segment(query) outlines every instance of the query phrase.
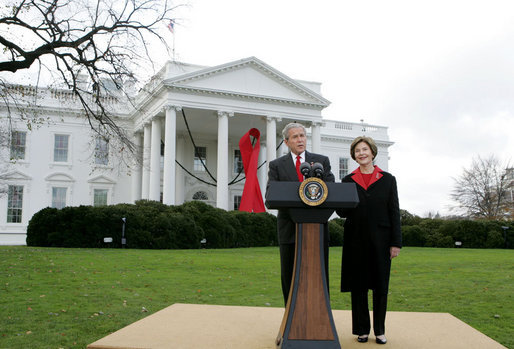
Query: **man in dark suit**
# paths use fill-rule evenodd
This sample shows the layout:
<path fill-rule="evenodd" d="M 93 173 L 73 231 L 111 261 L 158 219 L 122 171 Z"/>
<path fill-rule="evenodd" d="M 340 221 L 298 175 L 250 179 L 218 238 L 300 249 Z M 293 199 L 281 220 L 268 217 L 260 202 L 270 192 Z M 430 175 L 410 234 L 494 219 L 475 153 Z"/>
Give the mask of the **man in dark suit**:
<path fill-rule="evenodd" d="M 288 147 L 290 151 L 288 154 L 274 160 L 269 163 L 268 183 L 272 181 L 303 181 L 303 177 L 299 171 L 300 164 L 304 162 L 312 163 L 321 163 L 324 169 L 324 173 L 322 179 L 326 182 L 334 182 L 335 178 L 331 171 L 329 158 L 323 155 L 311 153 L 306 151 L 306 131 L 303 125 L 296 123 L 289 123 L 282 131 L 284 142 Z M 281 280 L 284 302 L 287 305 L 288 298 L 293 274 L 295 250 L 296 226 L 292 220 L 287 209 L 278 210 L 277 223 L 278 239 L 280 252 L 281 270 Z M 325 247 L 325 268 L 327 284 L 328 287 L 328 226 L 325 224 L 323 228 Z"/>

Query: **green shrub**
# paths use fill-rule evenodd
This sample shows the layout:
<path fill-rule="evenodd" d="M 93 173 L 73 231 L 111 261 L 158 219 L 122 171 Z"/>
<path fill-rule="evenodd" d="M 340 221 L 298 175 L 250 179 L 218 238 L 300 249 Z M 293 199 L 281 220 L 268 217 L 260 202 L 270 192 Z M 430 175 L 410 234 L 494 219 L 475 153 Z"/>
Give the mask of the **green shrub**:
<path fill-rule="evenodd" d="M 453 247 L 455 246 L 453 238 L 450 236 L 446 236 L 438 232 L 436 232 L 427 235 L 426 245 L 424 246 L 431 247 Z"/>
<path fill-rule="evenodd" d="M 463 243 L 463 247 L 472 248 L 484 248 L 487 238 L 487 230 L 484 223 L 480 221 L 465 220 L 460 222 L 459 231 L 461 240 Z"/>
<path fill-rule="evenodd" d="M 453 238 L 450 236 L 441 236 L 437 242 L 437 247 L 448 248 L 454 247 L 455 245 Z"/>
<path fill-rule="evenodd" d="M 59 211 L 55 208 L 47 207 L 34 214 L 30 220 L 27 229 L 27 237 L 26 242 L 28 246 L 37 246 L 46 247 L 50 246 L 48 240 L 48 235 L 56 230 L 58 223 Z"/>
<path fill-rule="evenodd" d="M 86 229 L 91 221 L 95 220 L 95 216 L 91 212 L 93 208 L 90 206 L 80 206 L 78 207 L 65 207 L 59 211 L 60 218 L 59 216 L 57 229 L 48 236 L 49 247 L 73 247 L 78 248 L 91 246 L 91 239 L 92 237 L 87 234 Z"/>
<path fill-rule="evenodd" d="M 205 211 L 198 220 L 199 225 L 201 226 L 204 232 L 204 237 L 206 240 L 206 247 L 211 248 L 230 248 L 236 246 L 236 237 L 235 222 L 237 222 L 237 226 L 239 226 L 239 222 L 233 217 L 229 217 L 225 210 L 218 209 L 214 210 Z"/>
<path fill-rule="evenodd" d="M 343 228 L 344 223 L 344 219 L 340 218 L 336 218 L 329 221 L 328 224 L 329 236 L 329 240 L 330 246 L 343 246 L 344 226 Z"/>
<path fill-rule="evenodd" d="M 425 246 L 426 240 L 426 231 L 421 228 L 422 227 L 416 226 L 402 226 L 402 230 L 403 246 L 414 246 L 421 247 Z"/>
<path fill-rule="evenodd" d="M 418 225 L 422 220 L 423 219 L 418 216 L 410 213 L 406 210 L 401 209 L 400 212 L 401 225 L 404 226 Z"/>
<path fill-rule="evenodd" d="M 421 228 L 427 233 L 425 234 L 432 234 L 438 231 L 439 227 L 446 221 L 439 219 L 437 219 L 423 218 L 418 225 Z"/>
<path fill-rule="evenodd" d="M 27 230 L 27 245 L 34 246 L 74 247 L 121 247 L 123 218 L 126 218 L 125 233 L 126 247 L 133 248 L 184 249 L 199 248 L 201 239 L 206 238 L 208 248 L 225 248 L 249 246 L 268 246 L 277 244 L 276 225 L 276 217 L 268 213 L 252 214 L 245 212 L 228 212 L 210 206 L 201 202 L 189 202 L 179 206 L 169 206 L 153 201 L 141 200 L 133 204 L 123 204 L 99 207 L 84 206 L 76 207 L 67 207 L 60 210 L 48 208 L 42 210 L 34 215 Z M 106 236 L 112 238 L 113 242 L 109 244 L 103 243 Z"/>
<path fill-rule="evenodd" d="M 226 211 L 210 206 L 203 202 L 195 201 L 176 206 L 170 206 L 154 201 L 140 200 L 133 204 L 122 204 L 98 207 L 87 206 L 67 207 L 60 210 L 53 208 L 45 208 L 33 215 L 27 228 L 27 245 L 47 247 L 121 247 L 123 221 L 126 217 L 125 232 L 126 248 L 171 249 L 195 249 L 201 247 L 200 240 L 205 239 L 207 248 L 227 248 L 277 245 L 276 217 L 268 213 L 252 213 L 237 211 Z M 461 241 L 463 248 L 514 248 L 514 221 L 490 221 L 423 219 L 404 211 L 402 221 L 403 242 L 404 246 L 454 247 L 456 241 Z M 341 246 L 343 242 L 344 228 L 344 219 L 338 217 L 328 222 L 331 246 Z M 114 241 L 109 244 L 104 243 L 104 237 L 111 237 Z M 506 231 L 501 227 L 510 227 Z"/>
<path fill-rule="evenodd" d="M 487 232 L 487 236 L 485 246 L 487 248 L 503 248 L 505 244 L 504 238 L 501 232 L 495 230 L 491 230 Z"/>
<path fill-rule="evenodd" d="M 242 247 L 273 246 L 277 244 L 276 217 L 268 213 L 252 213 L 241 211 L 229 211 L 228 214 L 238 220 L 240 228 L 236 233 L 236 242 L 237 246 Z"/>

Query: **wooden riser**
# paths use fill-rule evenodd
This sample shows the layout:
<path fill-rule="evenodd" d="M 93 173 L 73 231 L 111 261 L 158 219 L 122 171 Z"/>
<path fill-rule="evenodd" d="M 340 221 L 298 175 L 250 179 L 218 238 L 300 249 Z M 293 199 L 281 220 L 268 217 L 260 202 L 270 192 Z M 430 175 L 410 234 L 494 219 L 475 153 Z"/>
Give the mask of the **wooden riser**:
<path fill-rule="evenodd" d="M 219 349 L 241 348 L 250 349 L 275 349 L 275 338 L 284 313 L 284 308 L 178 304 L 174 304 L 130 325 L 89 345 L 88 349 L 138 349 L 142 348 L 159 349 L 196 349 L 200 348 Z M 387 345 L 376 345 L 372 333 L 369 342 L 365 344 L 358 343 L 355 336 L 351 334 L 351 312 L 347 310 L 332 310 L 342 349 L 363 348 L 427 349 L 442 348 L 463 349 L 506 348 L 448 313 L 428 313 L 388 312 L 386 322 Z"/>

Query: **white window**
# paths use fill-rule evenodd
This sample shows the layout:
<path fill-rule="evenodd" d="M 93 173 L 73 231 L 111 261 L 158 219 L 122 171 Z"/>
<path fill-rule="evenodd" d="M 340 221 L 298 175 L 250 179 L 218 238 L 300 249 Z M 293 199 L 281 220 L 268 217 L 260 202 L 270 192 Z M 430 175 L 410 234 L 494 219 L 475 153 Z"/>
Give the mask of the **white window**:
<path fill-rule="evenodd" d="M 52 207 L 54 208 L 61 209 L 65 207 L 66 206 L 66 202 L 67 188 L 65 187 L 53 187 L 52 190 Z"/>
<path fill-rule="evenodd" d="M 238 173 L 241 171 L 243 171 L 243 163 L 240 150 L 234 150 L 234 173 Z"/>
<path fill-rule="evenodd" d="M 339 178 L 341 179 L 345 177 L 348 173 L 348 158 L 339 157 Z"/>
<path fill-rule="evenodd" d="M 13 131 L 11 135 L 10 160 L 24 160 L 25 158 L 26 144 L 26 132 L 18 131 Z"/>
<path fill-rule="evenodd" d="M 7 223 L 21 223 L 22 221 L 23 194 L 23 186 L 13 185 L 9 185 L 8 190 L 7 218 Z"/>
<path fill-rule="evenodd" d="M 56 134 L 54 138 L 54 162 L 68 162 L 68 157 L 69 139 L 69 135 Z"/>
<path fill-rule="evenodd" d="M 193 168 L 194 171 L 199 171 L 203 172 L 206 171 L 205 166 L 207 165 L 206 162 L 206 147 L 195 147 L 194 161 Z"/>
<path fill-rule="evenodd" d="M 93 206 L 105 206 L 107 205 L 108 189 L 94 189 L 94 193 Z"/>
<path fill-rule="evenodd" d="M 95 154 L 95 164 L 100 165 L 108 165 L 109 161 L 109 144 L 107 140 L 102 137 L 97 137 L 96 139 Z"/>
<path fill-rule="evenodd" d="M 233 208 L 235 210 L 239 210 L 240 205 L 242 196 L 240 195 L 235 195 L 233 198 L 234 203 Z"/>

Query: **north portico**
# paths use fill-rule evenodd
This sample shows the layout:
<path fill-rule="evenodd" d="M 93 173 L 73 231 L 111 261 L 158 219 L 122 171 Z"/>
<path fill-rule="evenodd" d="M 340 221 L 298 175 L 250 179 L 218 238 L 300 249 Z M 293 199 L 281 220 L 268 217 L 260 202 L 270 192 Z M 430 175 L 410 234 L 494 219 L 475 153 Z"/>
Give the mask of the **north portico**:
<path fill-rule="evenodd" d="M 143 111 L 134 114 L 134 139 L 136 144 L 143 145 L 142 164 L 133 177 L 133 200 L 143 199 L 160 200 L 162 184 L 162 199 L 164 204 L 180 204 L 191 199 L 191 192 L 184 192 L 188 187 L 187 174 L 175 161 L 191 167 L 190 158 L 183 155 L 195 153 L 188 133 L 193 132 L 195 145 L 204 144 L 211 145 L 209 161 L 217 166 L 207 166 L 216 179 L 216 188 L 208 192 L 215 197 L 216 206 L 228 210 L 230 202 L 229 193 L 229 183 L 235 173 L 230 163 L 239 140 L 252 127 L 261 131 L 261 159 L 269 161 L 277 157 L 277 146 L 281 140 L 280 132 L 286 124 L 293 121 L 300 122 L 311 129 L 311 149 L 315 152 L 321 152 L 320 128 L 322 124 L 321 110 L 331 103 L 319 94 L 320 83 L 295 81 L 256 58 L 251 57 L 242 60 L 208 68 L 169 61 L 147 86 L 137 99 L 137 107 Z M 266 180 L 267 167 L 262 165 L 258 174 L 263 194 Z M 162 172 L 160 167 L 161 141 L 164 145 L 164 160 Z M 214 182 L 207 173 L 196 173 L 205 181 Z"/>
<path fill-rule="evenodd" d="M 7 106 L 0 99 L 0 121 L 12 122 L 11 145 L 0 150 L 6 165 L 0 169 L 0 183 L 5 186 L 6 194 L 0 197 L 0 244 L 25 244 L 28 222 L 35 213 L 46 207 L 62 208 L 68 206 L 132 203 L 140 199 L 160 201 L 170 205 L 199 200 L 226 210 L 238 209 L 245 182 L 238 142 L 252 127 L 260 131 L 259 169 L 257 175 L 263 196 L 267 180 L 267 163 L 289 151 L 282 141 L 281 131 L 288 122 L 299 122 L 307 127 L 307 150 L 328 156 L 337 182 L 358 165 L 349 156 L 350 144 L 355 137 L 365 135 L 373 137 L 379 149 L 375 164 L 388 171 L 389 147 L 393 144 L 388 138 L 387 127 L 366 124 L 322 119 L 322 110 L 331 103 L 320 94 L 321 83 L 293 79 L 253 56 L 213 67 L 208 67 L 170 61 L 128 103 L 118 94 L 104 96 L 118 123 L 132 138 L 137 152 L 127 161 L 116 149 L 92 131 L 76 96 L 68 90 L 15 85 L 15 91 L 22 91 L 17 102 L 24 110 L 48 121 L 40 127 L 30 129 L 21 115 L 13 109 L 10 120 Z M 30 103 L 37 94 L 37 104 Z"/>

